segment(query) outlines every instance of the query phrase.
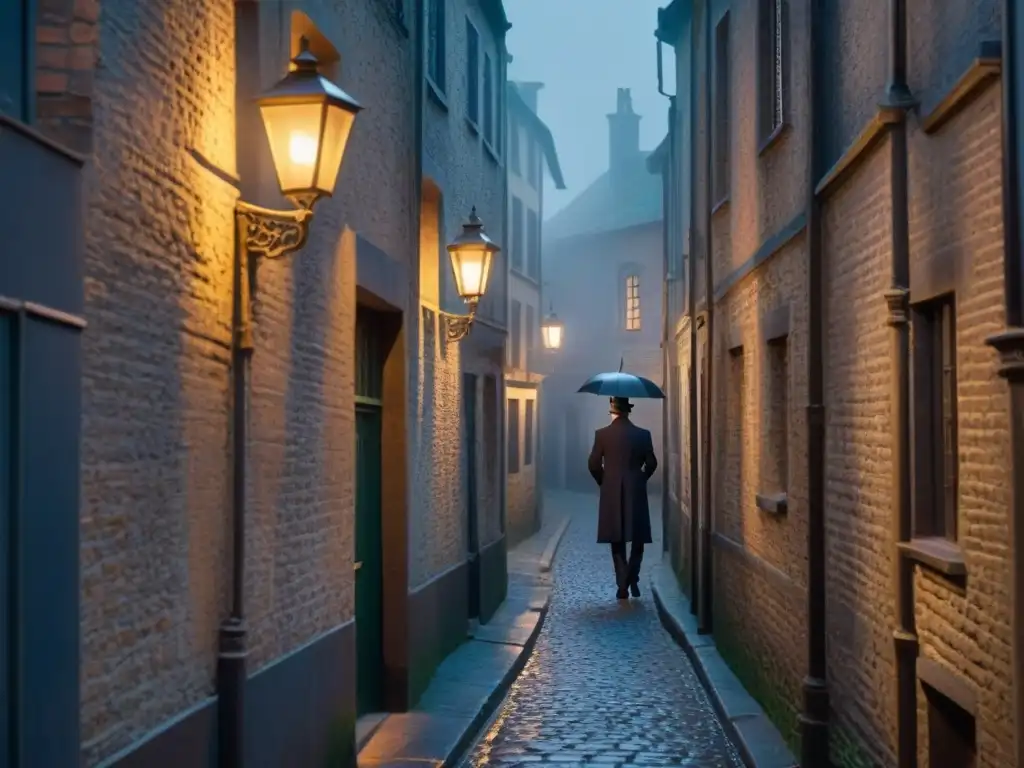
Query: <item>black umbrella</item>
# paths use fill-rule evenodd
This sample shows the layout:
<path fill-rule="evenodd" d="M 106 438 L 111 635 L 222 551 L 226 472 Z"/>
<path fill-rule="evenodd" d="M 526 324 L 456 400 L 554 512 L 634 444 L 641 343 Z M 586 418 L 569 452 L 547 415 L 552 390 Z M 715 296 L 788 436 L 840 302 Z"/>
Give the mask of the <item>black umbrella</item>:
<path fill-rule="evenodd" d="M 615 372 L 600 373 L 591 377 L 578 389 L 578 393 L 587 393 L 605 396 L 613 398 L 656 399 L 664 399 L 665 395 L 658 385 L 644 377 L 622 371 L 623 363 L 621 359 L 619 371 Z"/>

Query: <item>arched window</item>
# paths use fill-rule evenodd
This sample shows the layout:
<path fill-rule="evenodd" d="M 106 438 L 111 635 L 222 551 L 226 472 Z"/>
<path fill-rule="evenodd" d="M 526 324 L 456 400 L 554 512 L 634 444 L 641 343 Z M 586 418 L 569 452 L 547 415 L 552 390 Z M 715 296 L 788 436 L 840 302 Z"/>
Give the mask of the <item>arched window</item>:
<path fill-rule="evenodd" d="M 639 284 L 639 275 L 631 274 L 626 277 L 625 294 L 625 326 L 627 331 L 641 331 L 641 314 Z"/>

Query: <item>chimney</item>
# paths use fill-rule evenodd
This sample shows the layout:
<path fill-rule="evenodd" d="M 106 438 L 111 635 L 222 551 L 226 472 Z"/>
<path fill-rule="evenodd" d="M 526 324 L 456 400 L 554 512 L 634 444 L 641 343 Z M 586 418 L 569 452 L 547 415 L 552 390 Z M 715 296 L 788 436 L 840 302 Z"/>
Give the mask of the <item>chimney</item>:
<path fill-rule="evenodd" d="M 538 113 L 538 93 L 545 85 L 541 82 L 518 82 L 515 84 L 521 97 L 528 107 L 536 114 Z"/>
<path fill-rule="evenodd" d="M 608 115 L 609 125 L 609 168 L 613 181 L 623 170 L 636 162 L 640 152 L 639 143 L 639 128 L 640 116 L 633 112 L 630 88 L 619 88 L 617 94 L 617 108 L 615 113 Z"/>

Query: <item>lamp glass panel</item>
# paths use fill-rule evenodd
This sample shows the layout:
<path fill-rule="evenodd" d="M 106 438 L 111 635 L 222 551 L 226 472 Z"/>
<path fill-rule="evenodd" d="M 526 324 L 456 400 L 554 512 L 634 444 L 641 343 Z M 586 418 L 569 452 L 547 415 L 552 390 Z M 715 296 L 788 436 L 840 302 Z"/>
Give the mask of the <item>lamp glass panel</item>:
<path fill-rule="evenodd" d="M 266 130 L 279 183 L 282 191 L 309 190 L 314 188 L 321 136 L 321 116 L 324 105 L 320 103 L 307 104 L 265 105 L 260 108 Z"/>
<path fill-rule="evenodd" d="M 316 187 L 325 194 L 329 195 L 333 193 L 355 117 L 354 113 L 335 105 L 328 105 L 323 137 L 323 145 L 319 170 L 316 183 Z"/>
<path fill-rule="evenodd" d="M 557 322 L 546 323 L 542 328 L 542 334 L 545 347 L 549 349 L 558 349 L 561 347 L 563 331 L 563 326 Z"/>
<path fill-rule="evenodd" d="M 461 297 L 467 300 L 482 297 L 485 292 L 490 269 L 491 253 L 487 246 L 463 245 L 450 252 L 457 289 Z"/>

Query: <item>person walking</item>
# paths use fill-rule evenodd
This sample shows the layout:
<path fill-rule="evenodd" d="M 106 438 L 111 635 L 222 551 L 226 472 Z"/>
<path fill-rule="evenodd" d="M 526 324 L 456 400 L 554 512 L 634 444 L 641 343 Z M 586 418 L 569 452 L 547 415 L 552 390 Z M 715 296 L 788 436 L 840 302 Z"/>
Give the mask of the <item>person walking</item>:
<path fill-rule="evenodd" d="M 610 544 L 615 572 L 618 599 L 628 599 L 630 591 L 633 597 L 640 597 L 639 574 L 645 545 L 652 542 L 647 483 L 658 467 L 650 432 L 634 424 L 628 417 L 633 407 L 627 398 L 612 397 L 610 403 L 611 424 L 595 431 L 594 443 L 588 461 L 588 469 L 599 487 L 598 543 Z M 625 546 L 630 542 L 631 546 L 628 561 Z"/>

